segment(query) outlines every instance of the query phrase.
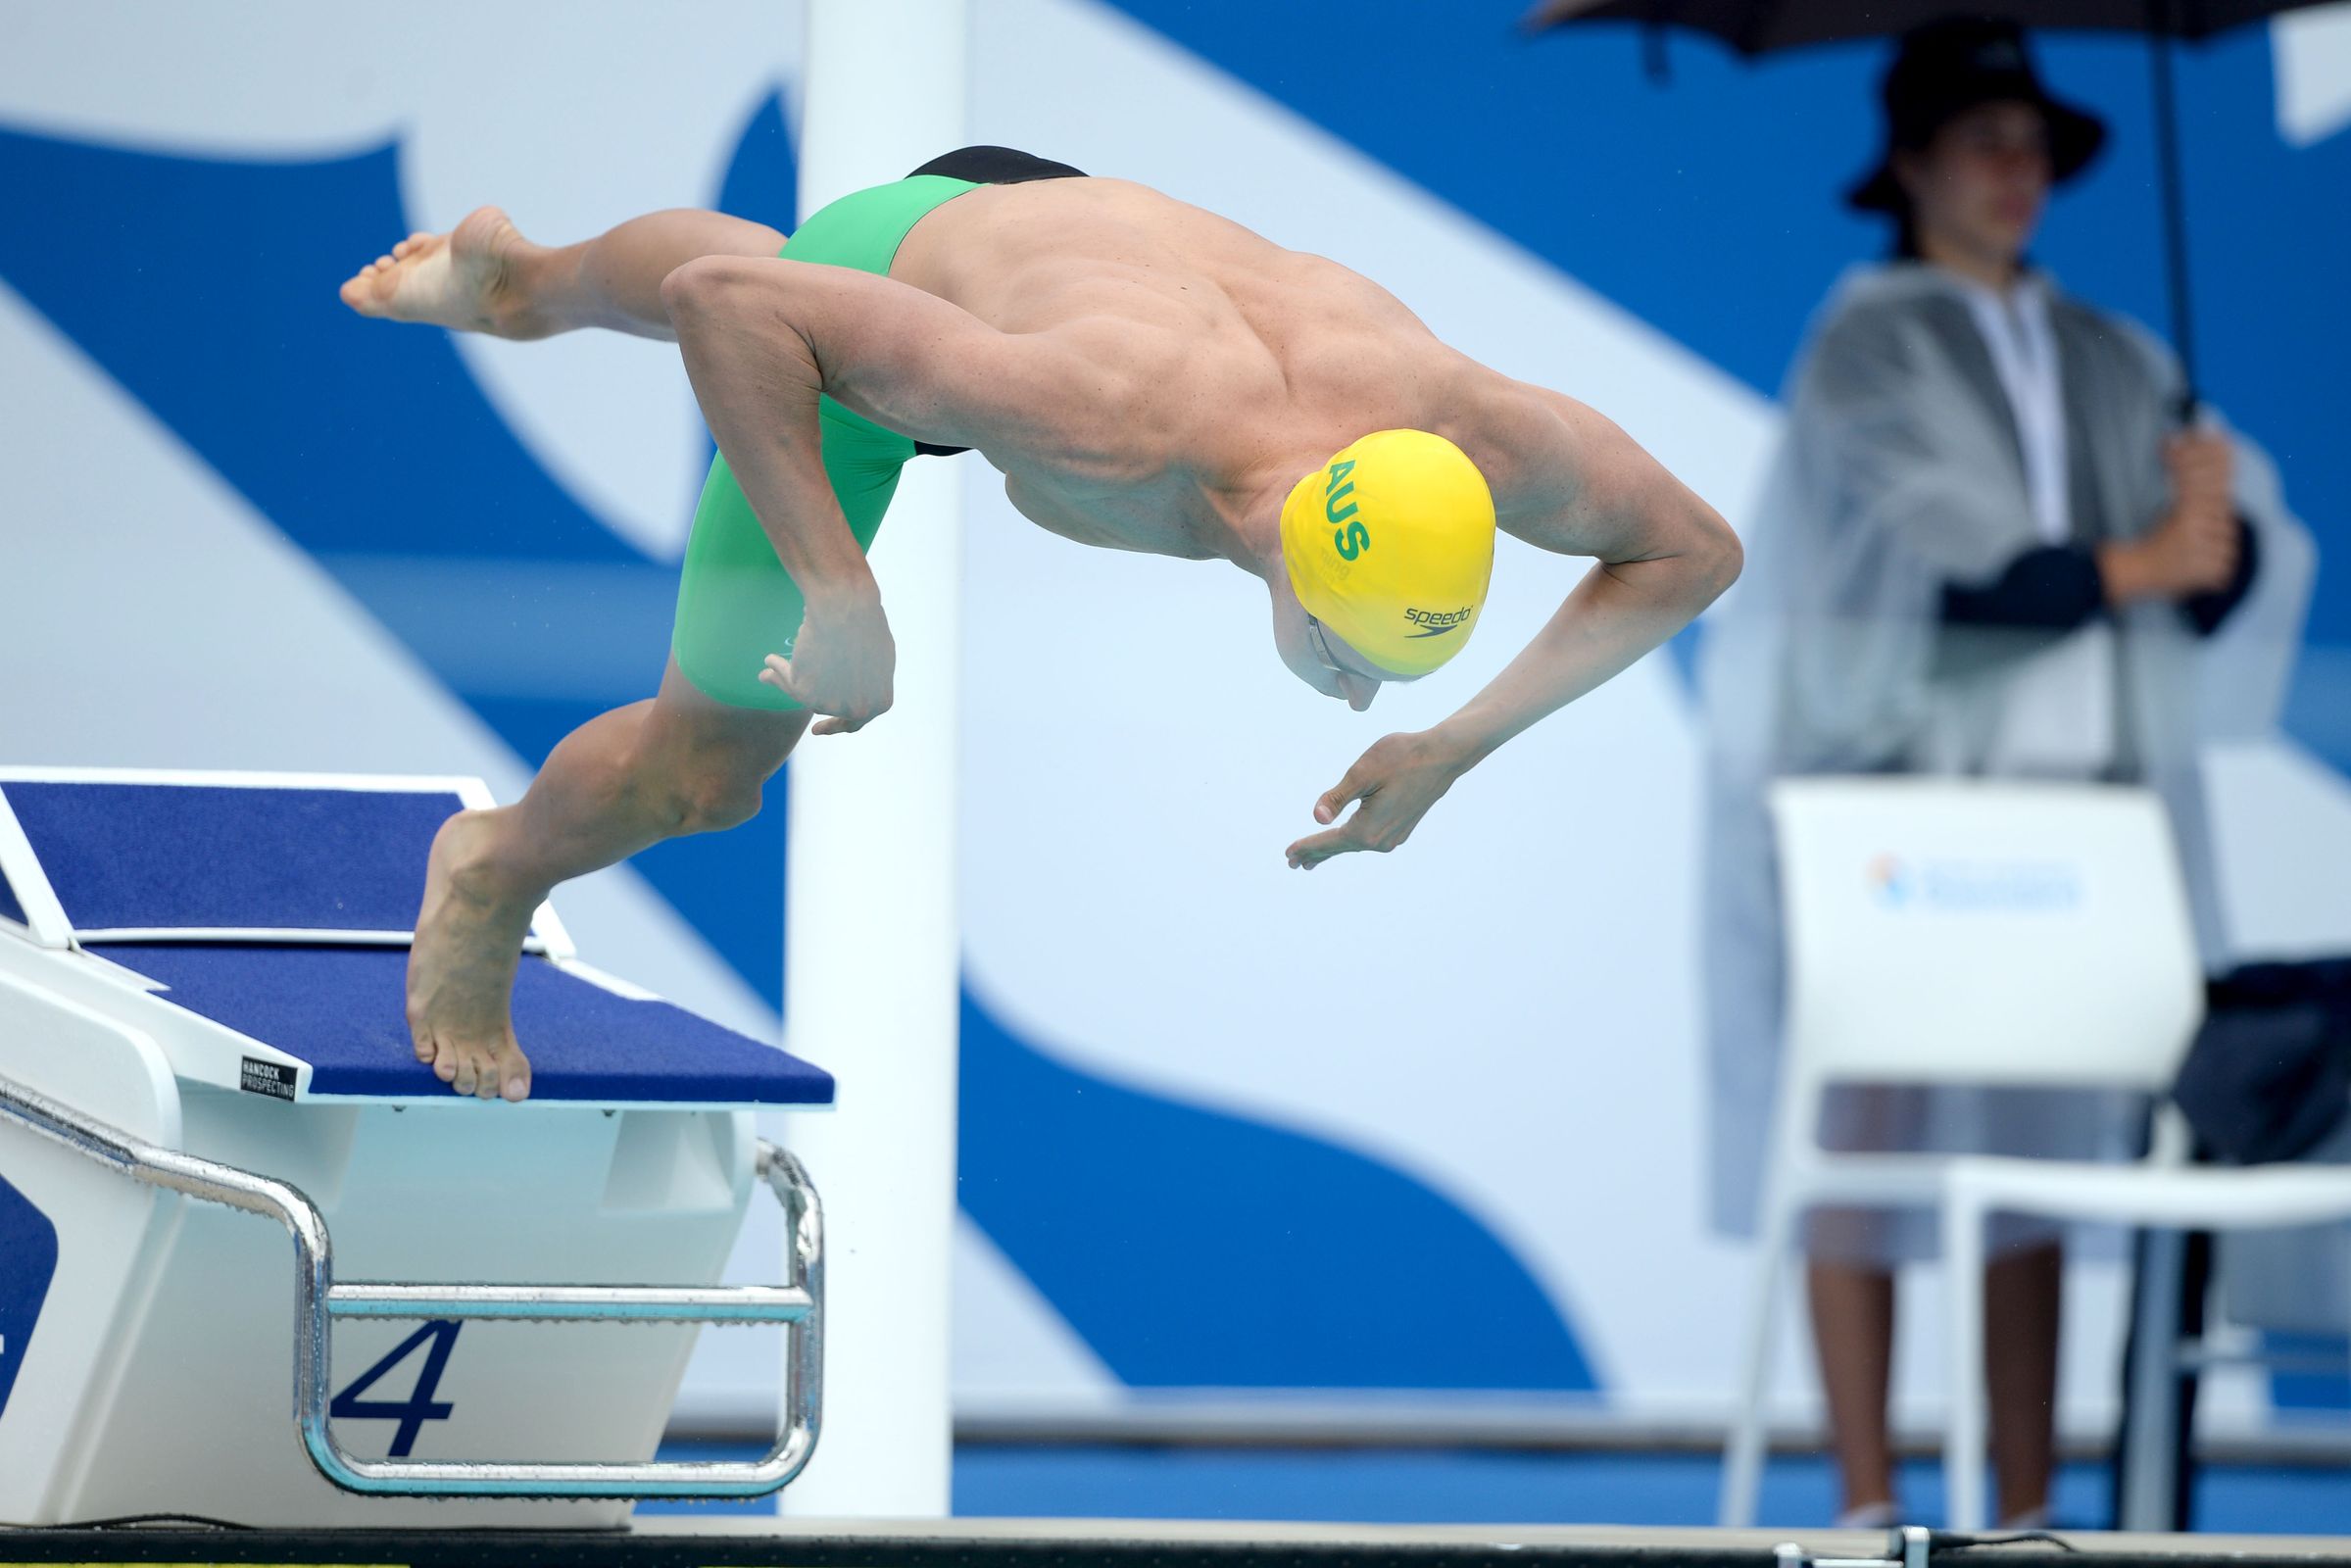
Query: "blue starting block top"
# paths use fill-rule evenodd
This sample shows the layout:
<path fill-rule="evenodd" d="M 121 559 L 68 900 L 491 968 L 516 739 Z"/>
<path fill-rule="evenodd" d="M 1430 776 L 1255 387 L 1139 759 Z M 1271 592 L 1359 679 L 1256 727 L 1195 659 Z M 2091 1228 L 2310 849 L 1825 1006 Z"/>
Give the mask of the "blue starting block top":
<path fill-rule="evenodd" d="M 311 1064 L 310 1096 L 417 1100 L 453 1094 L 415 1055 L 404 1012 L 408 947 L 433 833 L 456 810 L 490 804 L 485 787 L 471 780 L 0 770 L 0 912 L 48 947 L 77 947 L 159 984 L 155 999 Z M 830 1105 L 835 1083 L 823 1069 L 666 1003 L 567 970 L 569 940 L 544 908 L 520 967 L 513 1003 L 516 1036 L 532 1064 L 532 1100 L 634 1103 Z"/>
<path fill-rule="evenodd" d="M 312 1064 L 311 1095 L 414 1099 L 451 1094 L 415 1055 L 403 1008 L 406 949 L 353 946 L 108 943 L 88 950 L 167 987 L 161 999 L 297 1056 Z M 515 1036 L 532 1062 L 532 1100 L 811 1105 L 833 1102 L 833 1079 L 815 1066 L 663 1002 L 625 997 L 537 957 L 521 963 L 514 998 Z"/>
<path fill-rule="evenodd" d="M 467 804 L 455 790 L 374 790 L 90 782 L 8 781 L 0 787 L 51 890 L 75 931 L 260 930 L 367 932 L 395 935 L 413 927 L 419 904 L 426 854 L 440 824 Z"/>

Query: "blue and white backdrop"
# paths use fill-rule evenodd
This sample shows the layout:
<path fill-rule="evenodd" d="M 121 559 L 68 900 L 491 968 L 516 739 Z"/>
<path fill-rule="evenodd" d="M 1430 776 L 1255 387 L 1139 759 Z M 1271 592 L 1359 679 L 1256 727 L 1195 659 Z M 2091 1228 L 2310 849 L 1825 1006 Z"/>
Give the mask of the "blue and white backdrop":
<path fill-rule="evenodd" d="M 962 1095 L 955 1392 L 966 1414 L 1119 1412 L 1157 1398 L 1525 1400 L 1635 1422 L 1707 1421 L 1727 1409 L 1745 1257 L 1701 1225 L 1694 744 L 1685 646 L 1653 658 L 1467 778 L 1401 854 L 1287 874 L 1280 852 L 1364 743 L 1457 704 L 1549 612 L 1577 568 L 1506 545 L 1486 634 L 1454 666 L 1357 718 L 1308 695 L 1271 660 L 1261 598 L 1233 573 L 1077 549 L 1027 527 L 966 458 Z M 496 200 L 533 236 L 565 241 L 659 206 L 711 205 L 788 224 L 802 20 L 776 0 L 363 8 L 5 0 L 0 36 L 0 755 L 17 761 L 483 772 L 509 798 L 571 724 L 652 689 L 707 440 L 671 349 L 601 335 L 516 346 L 358 321 L 336 303 L 336 283 L 393 238 Z M 1700 42 L 1677 43 L 1671 83 L 1649 81 L 1632 36 L 1515 37 L 1518 2 L 973 0 L 972 135 L 1150 182 L 1378 278 L 1468 353 L 1600 406 L 1738 521 L 1775 430 L 1774 390 L 1814 302 L 1883 238 L 1835 199 L 1872 151 L 1876 50 L 1836 49 L 1750 68 Z M 2338 6 L 2189 52 L 2182 96 L 2209 390 L 2272 449 L 2325 557 L 2351 512 L 2344 368 L 2351 360 L 2351 10 Z M 2283 725 L 2217 755 L 2241 947 L 2351 944 L 2351 917 L 2308 894 L 2351 867 L 2351 600 L 2322 574 Z M 591 958 L 770 1037 L 782 995 L 782 790 L 755 824 L 586 880 L 562 901 Z M 2050 217 L 2042 257 L 2079 293 L 2161 321 L 2143 54 L 2131 42 L 2058 40 L 2045 69 L 2115 122 L 2114 150 Z M 2115 1276 L 2080 1263 L 2065 1408 L 2077 1424 L 2106 1411 Z M 715 1336 L 688 1380 L 687 1416 L 737 1420 L 772 1396 L 773 1355 Z M 1932 1321 L 1904 1341 L 1907 1409 L 1936 1404 Z M 1358 1310 L 1367 1282 L 1410 1280 L 1410 1326 Z M 2222 1420 L 2260 1419 L 2272 1391 L 2244 1380 L 2217 1402 Z M 1791 1340 L 1781 1382 L 1792 1415 L 1808 1396 Z M 755 1233 L 738 1261 L 756 1276 L 776 1241 Z"/>

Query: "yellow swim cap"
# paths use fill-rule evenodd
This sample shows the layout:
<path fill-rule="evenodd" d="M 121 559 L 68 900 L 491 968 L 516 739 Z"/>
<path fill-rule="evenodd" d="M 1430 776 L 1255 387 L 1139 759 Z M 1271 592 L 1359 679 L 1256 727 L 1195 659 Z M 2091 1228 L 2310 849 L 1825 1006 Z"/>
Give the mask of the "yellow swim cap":
<path fill-rule="evenodd" d="M 1282 545 L 1290 581 L 1303 609 L 1370 661 L 1401 677 L 1423 675 L 1443 664 L 1467 642 L 1489 589 L 1496 529 L 1490 488 L 1474 464 L 1453 443 L 1427 431 L 1399 429 L 1372 433 L 1345 448 L 1298 483 L 1282 510 Z"/>

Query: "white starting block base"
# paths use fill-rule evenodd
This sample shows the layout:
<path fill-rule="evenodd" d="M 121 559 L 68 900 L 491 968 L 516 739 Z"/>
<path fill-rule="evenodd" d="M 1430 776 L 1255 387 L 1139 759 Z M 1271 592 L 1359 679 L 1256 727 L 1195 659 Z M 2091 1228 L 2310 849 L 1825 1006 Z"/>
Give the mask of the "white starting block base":
<path fill-rule="evenodd" d="M 312 873 L 300 845 L 272 847 L 270 876 L 213 875 L 203 857 L 243 852 L 225 828 L 180 832 L 182 865 L 148 889 L 123 867 L 147 865 L 166 846 L 126 842 L 91 858 L 59 828 L 35 829 L 24 783 L 0 772 L 0 803 L 14 796 L 24 819 L 0 809 L 0 1080 L 145 1145 L 263 1175 L 300 1190 L 325 1222 L 335 1281 L 707 1287 L 718 1282 L 757 1184 L 759 1150 L 750 1110 L 716 1102 L 730 1074 L 750 1095 L 830 1101 L 829 1079 L 777 1077 L 750 1042 L 702 1042 L 713 1025 L 580 977 L 562 955 L 524 959 L 563 1028 L 667 1033 L 667 1077 L 648 1076 L 631 1099 L 566 1094 L 563 1041 L 538 1057 L 548 1097 L 517 1105 L 458 1100 L 407 1054 L 401 1018 L 373 1019 L 381 995 L 355 997 L 367 1027 L 329 1042 L 327 1025 L 263 1040 L 220 1018 L 334 1016 L 331 995 L 303 1014 L 207 991 L 208 974 L 364 973 L 374 986 L 406 960 L 374 921 L 318 939 L 316 922 L 367 902 L 364 887 L 323 914 L 292 899 L 285 933 L 259 944 L 196 906 L 298 891 Z M 268 1218 L 144 1184 L 19 1122 L 0 1117 L 0 1524 L 54 1525 L 165 1513 L 272 1527 L 607 1528 L 626 1521 L 628 1501 L 360 1495 L 328 1483 L 306 1450 L 296 1422 L 297 1267 L 289 1230 Z M 697 1331 L 690 1323 L 348 1319 L 332 1320 L 328 1378 L 333 1438 L 355 1460 L 643 1462 L 654 1455 Z M 75 906 L 153 901 L 137 930 L 177 930 L 180 940 L 151 951 L 73 928 Z M 421 873 L 423 847 L 319 830 L 313 839 L 340 855 L 357 842 Z M 589 1052 L 570 1088 L 616 1083 L 612 1062 Z M 272 786 L 246 782 L 221 822 L 249 817 Z M 326 813 L 364 825 L 381 802 L 327 800 Z M 83 828 L 119 818 L 72 801 Z M 131 965 L 175 977 L 169 990 Z M 289 816 L 288 836 L 319 827 Z"/>
<path fill-rule="evenodd" d="M 47 1311 L 0 1427 L 0 1519 L 39 1524 L 170 1512 L 288 1526 L 447 1524 L 454 1507 L 469 1526 L 612 1526 L 627 1517 L 626 1501 L 525 1502 L 363 1497 L 337 1491 L 315 1471 L 292 1427 L 293 1252 L 285 1233 L 256 1216 L 132 1185 L 26 1133 L 0 1131 L 0 1170 L 58 1225 L 62 1245 L 52 1299 L 103 1309 Z M 183 1150 L 287 1179 L 320 1203 L 343 1270 L 363 1279 L 600 1284 L 716 1283 L 751 1195 L 749 1115 L 568 1110 L 488 1126 L 496 1107 L 316 1108 L 296 1116 L 218 1090 L 196 1090 L 182 1101 Z M 338 1438 L 355 1456 L 385 1457 L 405 1429 L 416 1457 L 623 1461 L 653 1454 L 697 1331 L 685 1326 L 337 1321 L 332 1332 L 333 1388 L 346 1405 L 379 1412 L 336 1421 Z M 0 1075 L 37 1083 L 18 1045 L 24 993 L 0 990 Z M 352 1388 L 396 1348 L 424 1337 L 367 1390 Z"/>

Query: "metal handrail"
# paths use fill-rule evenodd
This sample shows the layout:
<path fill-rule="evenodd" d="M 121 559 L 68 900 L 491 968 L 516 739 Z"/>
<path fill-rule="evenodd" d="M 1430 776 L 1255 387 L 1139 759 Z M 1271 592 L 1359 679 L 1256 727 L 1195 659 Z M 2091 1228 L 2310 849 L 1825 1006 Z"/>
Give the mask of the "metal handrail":
<path fill-rule="evenodd" d="M 316 1204 L 290 1183 L 151 1145 L 0 1076 L 0 1118 L 20 1124 L 131 1179 L 279 1221 L 293 1239 L 296 1256 L 293 1416 L 305 1450 L 322 1477 L 350 1492 L 372 1494 L 495 1497 L 755 1497 L 774 1493 L 796 1478 L 815 1449 L 820 1420 L 824 1274 L 821 1212 L 816 1193 L 795 1156 L 762 1139 L 758 1143 L 755 1168 L 784 1208 L 791 1236 L 786 1285 L 687 1288 L 334 1282 L 330 1232 Z M 548 1321 L 781 1323 L 788 1334 L 784 1425 L 774 1447 L 759 1462 L 648 1461 L 631 1463 L 363 1460 L 344 1452 L 329 1430 L 330 1326 L 334 1317 L 427 1319 L 489 1318 Z"/>

